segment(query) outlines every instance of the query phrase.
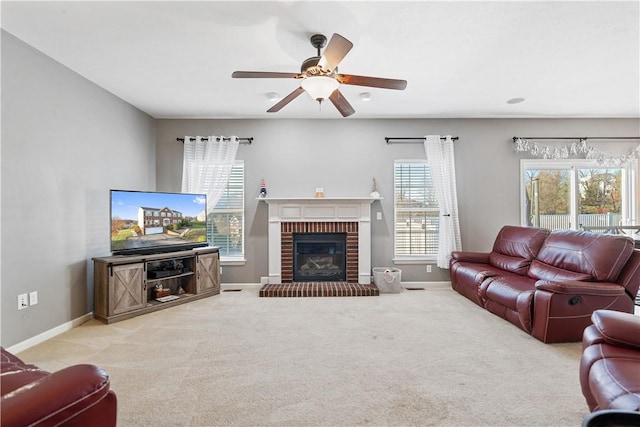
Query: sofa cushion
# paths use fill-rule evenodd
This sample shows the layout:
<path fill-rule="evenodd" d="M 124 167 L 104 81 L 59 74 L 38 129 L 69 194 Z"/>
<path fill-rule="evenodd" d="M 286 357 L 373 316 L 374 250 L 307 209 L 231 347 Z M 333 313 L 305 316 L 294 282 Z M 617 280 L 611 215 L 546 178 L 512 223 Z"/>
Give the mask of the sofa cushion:
<path fill-rule="evenodd" d="M 526 275 L 531 262 L 536 256 L 550 232 L 549 230 L 545 229 L 529 227 L 511 226 L 504 226 L 498 234 L 494 243 L 493 248 L 489 256 L 489 264 L 502 270 L 522 275 Z"/>
<path fill-rule="evenodd" d="M 485 299 L 498 303 L 512 310 L 518 310 L 518 299 L 523 298 L 527 299 L 532 295 L 535 290 L 535 280 L 525 276 L 513 275 L 507 275 L 492 278 L 492 280 L 484 283 L 481 288 L 481 296 Z"/>
<path fill-rule="evenodd" d="M 599 234 L 585 231 L 565 230 L 555 230 L 548 236 L 530 267 L 528 274 L 532 278 L 552 281 L 557 280 L 602 281 L 615 282 L 622 269 L 634 250 L 633 240 L 626 236 Z"/>
<path fill-rule="evenodd" d="M 488 277 L 492 277 L 498 275 L 505 275 L 504 271 L 492 266 L 488 264 L 480 264 L 468 262 L 457 261 L 451 263 L 451 283 L 454 290 L 463 295 L 480 306 L 484 306 L 483 302 L 480 296 L 479 289 L 484 280 Z"/>

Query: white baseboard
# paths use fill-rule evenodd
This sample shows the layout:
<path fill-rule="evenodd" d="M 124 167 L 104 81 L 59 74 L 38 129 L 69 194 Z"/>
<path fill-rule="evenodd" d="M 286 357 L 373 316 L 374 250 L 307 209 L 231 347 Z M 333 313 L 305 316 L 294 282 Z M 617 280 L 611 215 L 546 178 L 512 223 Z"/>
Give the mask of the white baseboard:
<path fill-rule="evenodd" d="M 401 282 L 401 286 L 405 288 L 417 288 L 424 287 L 425 289 L 429 289 L 447 287 L 447 288 L 451 286 L 451 281 L 441 281 L 419 282 Z"/>
<path fill-rule="evenodd" d="M 259 283 L 221 283 L 221 290 L 228 289 L 249 288 L 255 287 L 259 287 L 262 285 Z"/>
<path fill-rule="evenodd" d="M 17 344 L 7 348 L 6 350 L 14 354 L 21 352 L 54 337 L 72 329 L 84 323 L 93 318 L 93 313 L 91 312 L 80 317 L 53 328 Z"/>

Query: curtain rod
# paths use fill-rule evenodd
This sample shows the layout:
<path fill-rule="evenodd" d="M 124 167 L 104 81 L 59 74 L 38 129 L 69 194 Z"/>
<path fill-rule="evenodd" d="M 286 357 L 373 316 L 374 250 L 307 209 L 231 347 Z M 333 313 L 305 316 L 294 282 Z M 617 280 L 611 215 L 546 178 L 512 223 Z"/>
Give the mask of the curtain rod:
<path fill-rule="evenodd" d="M 427 137 L 385 137 L 385 140 L 387 144 L 394 142 L 392 141 L 394 140 L 399 142 L 400 141 L 425 141 Z M 460 138 L 456 137 L 451 137 L 452 141 L 456 141 Z M 442 140 L 447 139 L 443 135 L 440 139 Z"/>
<path fill-rule="evenodd" d="M 579 137 L 518 137 L 514 136 L 513 139 L 514 142 L 519 139 L 534 140 L 590 140 L 588 139 L 595 140 L 597 139 L 602 140 L 620 140 L 618 139 L 627 140 L 631 140 L 640 139 L 640 137 L 589 137 L 585 136 Z"/>
<path fill-rule="evenodd" d="M 241 138 L 238 138 L 238 142 L 241 144 L 246 144 L 251 145 L 253 141 L 253 137 L 245 137 Z M 184 138 L 176 138 L 177 141 L 185 143 L 184 142 Z M 227 141 L 231 139 L 228 137 L 222 137 L 224 138 L 222 139 Z M 196 138 L 191 137 L 193 138 L 190 138 L 191 141 L 195 141 Z M 204 137 L 201 139 L 205 140 L 208 140 L 208 137 Z"/>

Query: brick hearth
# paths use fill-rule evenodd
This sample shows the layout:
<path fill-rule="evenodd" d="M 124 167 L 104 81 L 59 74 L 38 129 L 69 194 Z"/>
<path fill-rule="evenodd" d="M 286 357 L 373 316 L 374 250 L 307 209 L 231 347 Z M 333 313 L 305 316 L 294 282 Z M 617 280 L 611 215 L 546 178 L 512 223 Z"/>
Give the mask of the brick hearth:
<path fill-rule="evenodd" d="M 281 277 L 282 283 L 292 283 L 294 274 L 293 269 L 293 233 L 346 233 L 346 282 L 351 283 L 358 283 L 358 253 L 359 249 L 358 236 L 358 222 L 281 222 Z"/>
<path fill-rule="evenodd" d="M 369 285 L 364 284 L 340 282 L 310 282 L 306 283 L 300 282 L 293 283 L 273 284 L 264 285 L 259 292 L 259 297 L 344 297 L 367 296 L 379 296 L 379 289 L 373 284 Z"/>

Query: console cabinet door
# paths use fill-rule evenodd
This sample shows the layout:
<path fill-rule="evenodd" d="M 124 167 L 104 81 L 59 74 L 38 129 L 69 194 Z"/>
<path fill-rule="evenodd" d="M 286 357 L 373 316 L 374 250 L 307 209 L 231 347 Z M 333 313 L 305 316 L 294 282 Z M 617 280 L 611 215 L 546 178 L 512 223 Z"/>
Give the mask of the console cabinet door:
<path fill-rule="evenodd" d="M 145 271 L 143 262 L 125 265 L 112 265 L 109 280 L 109 315 L 116 315 L 146 307 L 146 281 L 144 276 Z"/>
<path fill-rule="evenodd" d="M 215 294 L 220 293 L 220 272 L 219 253 L 212 253 L 210 254 L 199 254 L 197 258 L 197 293 L 211 292 Z"/>

